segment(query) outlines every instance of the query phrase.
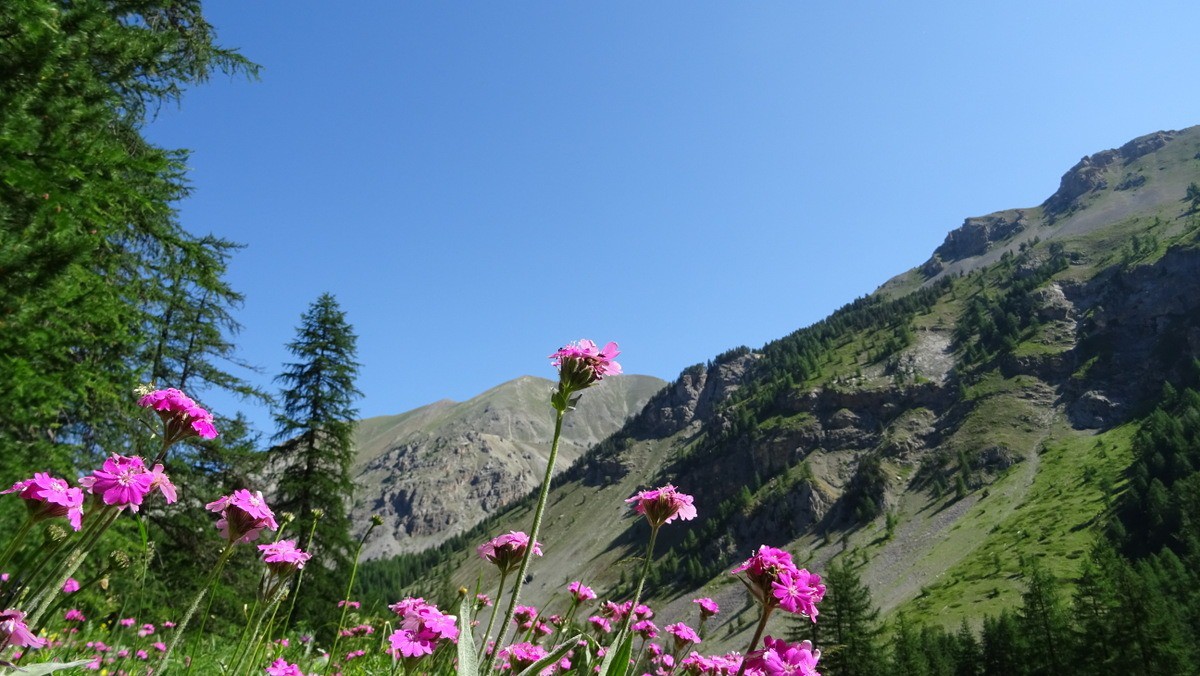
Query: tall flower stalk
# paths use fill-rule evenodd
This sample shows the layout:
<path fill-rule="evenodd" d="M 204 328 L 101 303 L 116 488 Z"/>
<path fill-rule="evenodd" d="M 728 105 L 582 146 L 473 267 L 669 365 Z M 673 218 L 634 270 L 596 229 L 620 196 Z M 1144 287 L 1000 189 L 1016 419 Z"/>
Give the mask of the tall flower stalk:
<path fill-rule="evenodd" d="M 348 601 L 352 594 L 362 549 L 366 540 L 374 529 L 382 523 L 382 518 L 378 515 L 373 515 L 371 519 L 371 525 L 358 541 L 350 577 L 347 587 L 344 600 Z M 333 659 L 337 654 L 337 649 L 345 622 L 346 615 L 350 608 L 350 603 L 344 603 L 335 635 L 334 641 L 329 652 L 330 658 L 323 673 L 328 674 L 333 665 Z"/>
<path fill-rule="evenodd" d="M 697 512 L 693 504 L 694 498 L 690 495 L 678 492 L 673 485 L 669 484 L 660 488 L 648 491 L 643 491 L 625 501 L 632 504 L 636 513 L 644 515 L 651 528 L 651 532 L 642 569 L 630 609 L 636 609 L 640 601 L 646 579 L 653 561 L 653 552 L 658 532 L 661 526 L 677 519 L 690 520 L 697 516 Z M 624 635 L 628 630 L 634 613 L 632 611 L 625 616 L 618 636 Z"/>
<path fill-rule="evenodd" d="M 616 343 L 609 342 L 600 350 L 592 340 L 585 339 L 567 345 L 548 356 L 559 371 L 559 383 L 551 398 L 551 404 L 556 411 L 555 426 L 550 453 L 540 491 L 529 536 L 531 543 L 537 541 L 547 501 L 560 441 L 563 421 L 567 412 L 573 409 L 579 398 L 576 394 L 600 381 L 604 376 L 620 374 L 622 370 L 620 364 L 613 360 L 620 354 Z M 522 559 L 509 603 L 496 642 L 497 648 L 502 645 L 515 611 L 533 553 L 533 547 L 528 547 Z M 500 664 L 498 648 L 494 653 L 493 667 L 498 669 Z"/>

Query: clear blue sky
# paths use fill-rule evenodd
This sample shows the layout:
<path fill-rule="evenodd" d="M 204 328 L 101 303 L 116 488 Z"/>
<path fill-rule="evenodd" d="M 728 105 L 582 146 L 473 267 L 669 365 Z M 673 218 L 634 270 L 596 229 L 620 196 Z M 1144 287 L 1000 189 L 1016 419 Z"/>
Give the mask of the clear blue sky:
<path fill-rule="evenodd" d="M 462 400 L 523 373 L 554 377 L 545 356 L 567 340 L 619 341 L 626 371 L 673 379 L 681 369 L 743 343 L 755 347 L 809 324 L 923 260 L 964 217 L 1041 203 L 1078 158 L 1149 132 L 1200 124 L 1200 88 L 1196 84 L 1200 4 L 1069 2 L 943 3 L 679 2 L 345 2 L 225 0 L 206 8 L 221 40 L 264 66 L 260 82 L 217 77 L 160 114 L 148 134 L 164 146 L 189 148 L 193 195 L 179 205 L 182 224 L 195 233 L 211 232 L 246 244 L 231 265 L 230 282 L 248 297 L 241 314 L 241 357 L 262 367 L 264 385 L 280 370 L 301 313 L 323 291 L 335 294 L 358 333 L 363 417 L 401 412 L 443 398 Z M 200 392 L 200 401 L 226 414 L 238 404 Z M 244 407 L 270 433 L 269 413 Z"/>

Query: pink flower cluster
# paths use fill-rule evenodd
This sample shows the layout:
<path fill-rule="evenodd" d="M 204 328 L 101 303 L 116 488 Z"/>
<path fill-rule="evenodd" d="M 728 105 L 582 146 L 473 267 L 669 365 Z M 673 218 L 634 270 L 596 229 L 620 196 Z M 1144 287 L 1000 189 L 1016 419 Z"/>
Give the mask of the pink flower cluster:
<path fill-rule="evenodd" d="M 815 622 L 818 613 L 816 606 L 822 599 L 825 593 L 825 585 L 820 583 L 820 576 L 803 569 L 798 569 L 787 552 L 763 544 L 755 555 L 733 570 L 731 574 L 745 572 L 748 586 L 752 594 L 768 611 L 778 606 L 792 613 L 804 614 Z"/>
<path fill-rule="evenodd" d="M 35 521 L 66 516 L 73 529 L 79 532 L 83 515 L 82 506 L 85 498 L 82 489 L 70 487 L 65 480 L 52 477 L 47 473 L 34 473 L 33 478 L 16 482 L 10 489 L 0 492 L 0 494 L 17 493 L 25 501 L 30 515 Z"/>
<path fill-rule="evenodd" d="M 147 495 L 156 489 L 161 491 L 167 503 L 171 504 L 177 501 L 177 490 L 165 473 L 163 465 L 157 464 L 151 469 L 147 469 L 143 458 L 136 456 L 125 456 L 114 454 L 103 462 L 102 468 L 94 471 L 91 475 L 80 478 L 79 483 L 92 494 L 99 495 L 105 504 L 117 506 L 122 510 L 128 507 L 132 512 L 137 512 Z"/>
<path fill-rule="evenodd" d="M 484 543 L 477 548 L 477 552 L 481 557 L 497 566 L 502 574 L 507 574 L 518 567 L 524 557 L 529 544 L 529 537 L 525 532 L 511 531 Z M 542 556 L 541 543 L 534 542 L 533 547 L 533 555 Z"/>
<path fill-rule="evenodd" d="M 685 674 L 694 675 L 730 676 L 736 675 L 742 664 L 742 656 L 737 653 L 728 653 L 724 655 L 718 655 L 704 656 L 694 651 L 679 662 L 679 671 Z"/>
<path fill-rule="evenodd" d="M 634 504 L 634 511 L 639 514 L 645 515 L 652 528 L 657 528 L 662 525 L 678 519 L 689 520 L 696 518 L 697 512 L 693 504 L 693 496 L 681 493 L 670 483 L 660 488 L 640 492 L 625 501 Z"/>
<path fill-rule="evenodd" d="M 423 598 L 408 598 L 388 607 L 401 618 L 401 625 L 389 638 L 392 647 L 391 652 L 395 657 L 417 658 L 434 653 L 441 641 L 457 642 L 458 632 L 455 616 L 443 614 L 435 605 L 426 603 Z"/>
<path fill-rule="evenodd" d="M 269 676 L 304 676 L 298 665 L 289 663 L 282 658 L 278 658 L 269 666 L 265 668 L 265 673 Z"/>
<path fill-rule="evenodd" d="M 179 390 L 171 388 L 149 392 L 138 400 L 138 405 L 155 411 L 163 421 L 166 427 L 165 438 L 169 444 L 191 436 L 198 436 L 204 439 L 215 439 L 218 433 L 213 423 L 212 415 Z"/>
<path fill-rule="evenodd" d="M 560 385 L 569 390 L 582 390 L 601 380 L 604 376 L 622 374 L 622 367 L 614 360 L 620 353 L 615 342 L 608 342 L 603 349 L 598 349 L 594 341 L 583 339 L 560 348 L 548 357 L 552 360 L 552 365 L 560 371 Z"/>
<path fill-rule="evenodd" d="M 269 570 L 278 577 L 285 577 L 304 567 L 311 555 L 298 548 L 295 540 L 280 540 L 268 544 L 258 545 L 258 549 L 262 552 L 263 561 L 267 564 Z"/>
<path fill-rule="evenodd" d="M 811 642 L 806 640 L 798 644 L 789 644 L 783 640 L 767 636 L 764 640 L 764 648 L 750 654 L 746 659 L 747 668 L 745 672 L 748 676 L 767 676 L 777 674 L 789 674 L 797 676 L 821 676 L 815 669 L 820 656 L 820 650 L 814 650 Z"/>
<path fill-rule="evenodd" d="M 534 644 L 526 642 L 511 645 L 501 649 L 498 654 L 501 661 L 501 670 L 506 670 L 510 673 L 515 674 L 520 673 L 540 660 L 546 657 L 549 653 L 543 648 Z M 556 669 L 563 672 L 570 670 L 571 664 L 569 657 L 565 657 L 556 664 L 541 673 L 545 674 L 554 673 Z"/>
<path fill-rule="evenodd" d="M 206 505 L 207 510 L 221 513 L 221 518 L 215 523 L 222 537 L 231 542 L 247 543 L 253 541 L 264 529 L 277 530 L 278 526 L 272 511 L 267 505 L 261 491 L 251 492 L 245 489 L 239 489 L 230 495 L 224 496 Z"/>

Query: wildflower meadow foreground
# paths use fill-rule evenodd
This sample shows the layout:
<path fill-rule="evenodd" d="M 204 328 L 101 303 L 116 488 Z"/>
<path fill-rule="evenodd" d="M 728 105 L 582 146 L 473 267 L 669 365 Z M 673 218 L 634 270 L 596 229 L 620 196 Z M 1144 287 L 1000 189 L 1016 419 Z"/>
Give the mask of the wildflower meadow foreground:
<path fill-rule="evenodd" d="M 157 622 L 133 616 L 93 618 L 91 608 L 72 602 L 84 592 L 128 571 L 120 556 L 101 556 L 99 538 L 126 513 L 173 505 L 186 487 L 173 485 L 162 464 L 174 445 L 187 439 L 215 439 L 219 433 L 209 412 L 177 389 L 144 391 L 137 404 L 157 416 L 155 456 L 112 454 L 96 469 L 71 482 L 40 471 L 3 492 L 24 501 L 28 514 L 0 555 L 0 669 L 36 675 L 70 669 L 115 674 L 266 674 L 276 676 L 347 674 L 570 674 L 783 674 L 816 675 L 820 653 L 807 641 L 792 644 L 769 633 L 769 621 L 776 610 L 816 620 L 825 589 L 819 576 L 795 565 L 790 553 L 764 544 L 733 571 L 759 608 L 753 637 L 741 653 L 703 654 L 705 624 L 721 610 L 710 598 L 695 599 L 688 617 L 661 617 L 642 600 L 659 530 L 698 515 L 694 499 L 670 484 L 638 493 L 627 500 L 632 514 L 646 519 L 650 532 L 633 598 L 603 600 L 581 580 L 574 580 L 542 608 L 521 604 L 521 591 L 536 558 L 554 556 L 554 543 L 538 540 L 564 421 L 590 386 L 620 371 L 617 345 L 580 340 L 549 355 L 560 376 L 549 400 L 557 418 L 550 454 L 529 532 L 506 532 L 478 545 L 477 554 L 495 567 L 494 587 L 460 591 L 455 599 L 398 598 L 385 617 L 368 616 L 353 598 L 357 554 L 338 605 L 339 620 L 331 639 L 319 641 L 287 624 L 296 597 L 305 593 L 304 567 L 311 557 L 287 531 L 293 519 L 275 515 L 259 487 L 246 486 L 227 495 L 204 498 L 213 517 L 212 546 L 221 553 L 197 594 L 168 609 L 156 609 Z M 244 600 L 243 630 L 236 641 L 213 643 L 204 631 L 212 596 L 233 553 L 253 547 L 261 563 L 258 594 Z"/>

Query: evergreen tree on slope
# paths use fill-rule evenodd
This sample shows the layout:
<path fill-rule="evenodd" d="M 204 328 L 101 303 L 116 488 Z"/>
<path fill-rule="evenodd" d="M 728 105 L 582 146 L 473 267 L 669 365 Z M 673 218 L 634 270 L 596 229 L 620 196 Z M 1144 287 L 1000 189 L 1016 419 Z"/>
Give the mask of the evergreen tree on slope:
<path fill-rule="evenodd" d="M 341 594 L 349 572 L 349 556 L 352 543 L 348 513 L 352 490 L 350 471 L 354 451 L 352 438 L 357 412 L 354 403 L 362 394 L 354 387 L 359 365 L 356 360 L 356 337 L 333 295 L 323 293 L 302 316 L 296 339 L 287 346 L 298 361 L 287 364 L 276 380 L 283 385 L 275 439 L 281 442 L 275 451 L 283 456 L 275 504 L 277 511 L 289 511 L 298 517 L 293 529 L 300 539 L 299 546 L 315 555 L 306 569 L 302 594 L 296 601 L 297 613 L 321 629 L 322 620 L 328 618 Z M 310 542 L 310 528 L 315 514 L 320 513 Z"/>

